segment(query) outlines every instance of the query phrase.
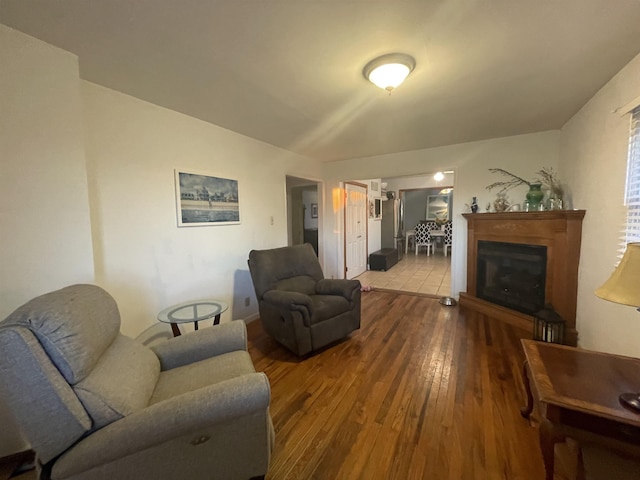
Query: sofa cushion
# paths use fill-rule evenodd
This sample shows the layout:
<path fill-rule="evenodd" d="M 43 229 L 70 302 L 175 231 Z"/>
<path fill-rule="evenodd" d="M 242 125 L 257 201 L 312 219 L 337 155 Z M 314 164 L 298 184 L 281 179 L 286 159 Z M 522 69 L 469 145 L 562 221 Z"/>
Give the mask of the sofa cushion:
<path fill-rule="evenodd" d="M 67 382 L 73 385 L 87 376 L 103 353 L 119 333 L 120 323 L 119 313 L 115 300 L 102 288 L 92 285 L 74 285 L 35 298 L 13 312 L 3 323 L 7 325 L 11 324 L 24 325 L 32 331 Z"/>
<path fill-rule="evenodd" d="M 151 350 L 132 339 L 119 334 L 116 339 L 100 358 L 95 367 L 89 375 L 73 387 L 75 392 L 89 414 L 93 422 L 93 430 L 97 429 L 147 406 L 156 385 L 160 372 L 160 363 L 157 357 Z"/>

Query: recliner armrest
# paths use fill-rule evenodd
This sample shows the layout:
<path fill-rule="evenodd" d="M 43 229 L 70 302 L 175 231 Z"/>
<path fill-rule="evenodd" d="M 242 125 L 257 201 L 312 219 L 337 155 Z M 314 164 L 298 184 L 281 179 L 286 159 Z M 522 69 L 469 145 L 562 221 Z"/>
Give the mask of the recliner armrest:
<path fill-rule="evenodd" d="M 189 364 L 222 354 L 238 350 L 247 350 L 247 339 L 246 324 L 241 320 L 235 320 L 228 323 L 221 324 L 184 334 L 157 345 L 150 347 L 158 357 L 163 371 Z"/>
<path fill-rule="evenodd" d="M 316 293 L 322 295 L 340 295 L 351 301 L 355 291 L 360 290 L 361 285 L 359 280 L 337 279 L 322 279 L 317 282 L 316 287 Z"/>
<path fill-rule="evenodd" d="M 303 306 L 310 310 L 311 306 L 311 298 L 307 295 L 302 293 L 282 290 L 269 290 L 263 296 L 263 300 L 272 304 L 277 307 L 288 309 L 296 308 L 296 306 Z"/>

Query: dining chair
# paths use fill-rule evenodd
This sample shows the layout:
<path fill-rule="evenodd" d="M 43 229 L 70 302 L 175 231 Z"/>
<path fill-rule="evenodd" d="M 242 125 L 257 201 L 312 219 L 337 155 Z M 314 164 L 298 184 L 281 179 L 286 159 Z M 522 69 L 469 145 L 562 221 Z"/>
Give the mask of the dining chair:
<path fill-rule="evenodd" d="M 430 254 L 430 250 L 433 251 L 433 243 L 431 238 L 430 231 L 427 224 L 419 223 L 415 228 L 415 255 L 418 255 L 419 248 L 422 246 L 426 246 L 426 251 L 428 257 Z"/>
<path fill-rule="evenodd" d="M 452 246 L 452 222 L 450 221 L 444 224 L 444 236 L 443 241 L 444 255 L 446 258 L 448 250 L 450 250 Z"/>

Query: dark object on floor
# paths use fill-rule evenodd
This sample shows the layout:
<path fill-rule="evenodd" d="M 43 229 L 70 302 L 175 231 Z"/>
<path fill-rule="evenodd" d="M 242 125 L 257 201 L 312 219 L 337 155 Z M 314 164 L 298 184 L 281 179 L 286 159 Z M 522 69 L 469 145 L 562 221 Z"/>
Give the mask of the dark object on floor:
<path fill-rule="evenodd" d="M 372 253 L 369 256 L 369 264 L 370 270 L 385 271 L 389 270 L 392 267 L 398 262 L 398 250 L 391 248 L 385 248 Z"/>
<path fill-rule="evenodd" d="M 637 413 L 640 413 L 640 393 L 624 393 L 619 395 L 619 399 L 622 405 L 628 408 Z"/>
<path fill-rule="evenodd" d="M 149 348 L 120 333 L 120 315 L 115 301 L 104 289 L 91 285 L 74 285 L 36 298 L 19 308 L 0 324 L 0 392 L 36 454 L 38 478 L 86 480 L 110 480 L 122 478 L 193 479 L 211 478 L 213 472 L 226 472 L 215 478 L 244 480 L 267 473 L 274 437 L 269 411 L 270 387 L 265 374 L 256 373 L 247 349 L 246 325 L 241 321 L 233 321 L 180 336 Z"/>
<path fill-rule="evenodd" d="M 319 262 L 311 245 L 305 244 L 266 250 L 251 250 L 248 263 L 257 298 L 262 325 L 267 333 L 300 357 L 347 336 L 353 331 L 360 328 L 361 286 L 359 280 L 325 279 Z"/>

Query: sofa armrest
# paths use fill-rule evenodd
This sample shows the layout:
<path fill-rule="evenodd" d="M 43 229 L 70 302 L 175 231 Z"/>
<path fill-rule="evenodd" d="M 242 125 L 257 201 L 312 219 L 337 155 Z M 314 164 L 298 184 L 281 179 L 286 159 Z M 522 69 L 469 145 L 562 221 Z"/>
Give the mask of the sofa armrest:
<path fill-rule="evenodd" d="M 351 301 L 355 291 L 361 289 L 361 285 L 359 280 L 335 279 L 322 279 L 316 283 L 316 293 L 323 295 L 340 295 Z"/>
<path fill-rule="evenodd" d="M 283 308 L 289 310 L 298 308 L 295 307 L 303 306 L 310 310 L 311 308 L 311 298 L 307 295 L 302 293 L 282 290 L 269 290 L 263 296 L 263 300 L 279 308 Z"/>
<path fill-rule="evenodd" d="M 267 377 L 262 373 L 250 373 L 174 397 L 150 406 L 112 423 L 88 436 L 79 442 L 56 462 L 53 468 L 53 474 L 62 478 L 67 478 L 155 447 L 183 436 L 191 434 L 195 436 L 204 429 L 245 416 L 263 412 L 267 416 L 270 399 L 270 389 Z"/>
<path fill-rule="evenodd" d="M 247 350 L 247 335 L 245 323 L 241 320 L 235 320 L 228 323 L 221 324 L 184 334 L 157 345 L 150 347 L 158 357 L 163 371 L 189 364 L 215 356 L 237 350 Z"/>

